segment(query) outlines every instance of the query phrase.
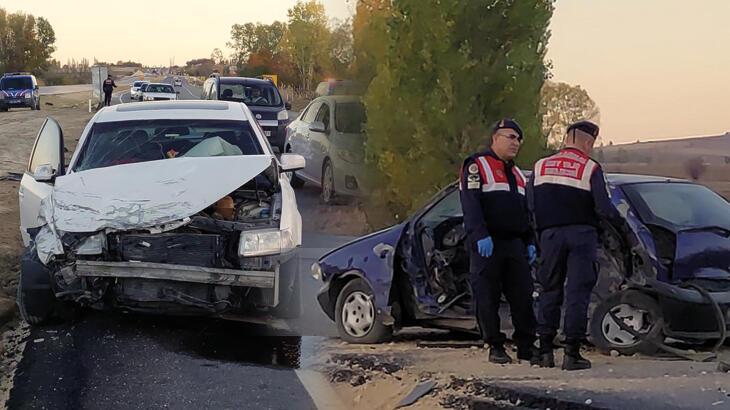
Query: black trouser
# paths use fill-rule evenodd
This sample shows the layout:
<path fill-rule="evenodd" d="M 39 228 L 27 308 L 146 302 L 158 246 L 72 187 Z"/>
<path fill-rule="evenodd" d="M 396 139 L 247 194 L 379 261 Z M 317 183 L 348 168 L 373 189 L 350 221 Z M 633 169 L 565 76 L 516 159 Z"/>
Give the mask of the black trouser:
<path fill-rule="evenodd" d="M 111 104 L 112 92 L 110 91 L 105 91 L 104 94 L 104 106 L 110 106 Z"/>
<path fill-rule="evenodd" d="M 515 329 L 513 338 L 519 348 L 525 348 L 534 345 L 536 321 L 533 306 L 533 283 L 528 262 L 526 256 L 526 247 L 522 239 L 513 239 L 503 240 L 495 239 L 494 244 L 494 252 L 488 259 L 480 256 L 476 248 L 476 244 L 472 244 L 470 255 L 470 277 L 473 295 L 473 303 L 481 333 L 485 342 L 491 345 L 502 345 L 505 340 L 505 334 L 501 330 L 499 311 L 501 295 L 504 294 L 510 306 L 513 324 Z"/>
<path fill-rule="evenodd" d="M 573 225 L 546 229 L 540 235 L 540 244 L 542 264 L 538 274 L 538 279 L 543 288 L 539 298 L 538 333 L 542 336 L 555 336 L 560 324 L 561 308 L 564 297 L 566 304 L 564 323 L 564 331 L 567 341 L 579 342 L 585 338 L 587 323 L 587 316 L 591 293 L 597 281 L 596 251 L 597 247 L 597 231 L 592 225 Z"/>

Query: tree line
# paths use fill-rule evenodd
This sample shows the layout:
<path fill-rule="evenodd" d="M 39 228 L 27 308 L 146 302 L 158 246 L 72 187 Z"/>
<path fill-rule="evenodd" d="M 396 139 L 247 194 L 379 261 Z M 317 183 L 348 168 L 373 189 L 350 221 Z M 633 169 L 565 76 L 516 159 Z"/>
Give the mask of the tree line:
<path fill-rule="evenodd" d="M 9 13 L 4 9 L 0 8 L 0 72 L 25 71 L 39 74 L 45 71 L 50 67 L 52 54 L 55 50 L 55 33 L 50 23 L 44 18 L 20 12 L 14 13 Z"/>

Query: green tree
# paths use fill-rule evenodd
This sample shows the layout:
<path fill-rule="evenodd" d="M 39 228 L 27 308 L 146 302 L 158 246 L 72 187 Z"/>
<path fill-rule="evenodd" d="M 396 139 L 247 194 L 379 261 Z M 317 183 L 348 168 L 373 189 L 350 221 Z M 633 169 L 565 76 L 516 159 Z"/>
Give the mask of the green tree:
<path fill-rule="evenodd" d="M 210 59 L 214 61 L 215 64 L 223 64 L 225 59 L 224 58 L 222 51 L 218 48 L 214 48 L 214 49 L 211 53 Z"/>
<path fill-rule="evenodd" d="M 385 55 L 389 38 L 387 25 L 393 13 L 391 0 L 358 0 L 352 25 L 353 45 L 353 59 L 351 69 L 352 77 L 364 87 L 368 86 L 377 73 L 377 65 L 385 60 Z"/>
<path fill-rule="evenodd" d="M 55 33 L 49 22 L 42 17 L 36 18 L 32 15 L 21 13 L 14 13 L 8 14 L 4 9 L 0 9 L 0 71 L 28 71 L 40 73 L 50 67 L 51 56 L 55 49 Z"/>
<path fill-rule="evenodd" d="M 300 0 L 288 12 L 287 30 L 284 36 L 283 45 L 291 58 L 301 85 L 305 89 L 310 90 L 316 73 L 322 71 L 322 67 L 328 60 L 327 50 L 330 39 L 330 33 L 327 23 L 324 6 L 315 0 L 305 2 Z"/>
<path fill-rule="evenodd" d="M 392 14 L 387 19 L 388 35 L 383 60 L 376 63 L 377 73 L 364 98 L 368 116 L 366 149 L 367 159 L 377 171 L 377 185 L 370 183 L 372 203 L 388 198 L 385 205 L 393 219 L 397 220 L 420 206 L 439 189 L 456 179 L 464 158 L 486 144 L 490 126 L 500 118 L 507 116 L 517 118 L 527 135 L 517 162 L 528 167 L 544 152 L 546 144 L 541 132 L 540 102 L 539 96 L 547 71 L 544 61 L 549 34 L 548 27 L 554 4 L 551 0 L 496 1 L 490 0 L 442 0 L 424 7 L 421 0 L 392 0 Z M 371 225 L 380 225 L 389 221 L 371 221 Z"/>
<path fill-rule="evenodd" d="M 330 37 L 329 53 L 330 65 L 329 69 L 332 75 L 338 78 L 345 78 L 349 76 L 349 72 L 353 59 L 353 47 L 352 26 L 349 20 L 341 22 L 337 22 L 333 25 Z"/>
<path fill-rule="evenodd" d="M 573 123 L 582 120 L 589 120 L 595 123 L 600 124 L 600 111 L 598 106 L 590 97 L 586 91 L 579 86 L 574 86 L 564 83 L 558 83 L 550 81 L 546 81 L 542 89 L 540 98 L 542 121 L 542 132 L 550 147 L 556 148 L 561 145 L 568 126 Z"/>

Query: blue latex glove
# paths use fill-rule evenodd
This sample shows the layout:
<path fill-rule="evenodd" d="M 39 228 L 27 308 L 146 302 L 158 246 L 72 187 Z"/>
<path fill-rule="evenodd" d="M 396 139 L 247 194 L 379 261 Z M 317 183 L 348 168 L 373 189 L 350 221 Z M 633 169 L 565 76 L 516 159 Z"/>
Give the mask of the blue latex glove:
<path fill-rule="evenodd" d="M 477 246 L 479 254 L 483 257 L 487 258 L 491 256 L 493 252 L 493 243 L 492 238 L 488 236 L 478 241 L 477 242 Z"/>
<path fill-rule="evenodd" d="M 527 252 L 528 262 L 530 265 L 534 264 L 537 258 L 537 253 L 535 245 L 531 244 L 527 246 Z"/>

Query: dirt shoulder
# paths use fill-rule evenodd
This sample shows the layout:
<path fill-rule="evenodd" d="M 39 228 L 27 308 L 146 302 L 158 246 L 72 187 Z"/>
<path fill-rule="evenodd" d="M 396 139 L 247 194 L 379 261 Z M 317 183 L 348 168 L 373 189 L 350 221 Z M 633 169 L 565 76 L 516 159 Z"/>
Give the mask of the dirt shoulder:
<path fill-rule="evenodd" d="M 591 351 L 586 355 L 594 364 L 593 369 L 573 372 L 533 367 L 526 363 L 501 366 L 487 362 L 487 349 L 473 346 L 473 342 L 449 340 L 448 334 L 417 331 L 390 344 L 378 345 L 351 345 L 334 340 L 322 350 L 326 352 L 320 368 L 334 385 L 343 402 L 354 409 L 392 409 L 418 385 L 427 382 L 435 382 L 434 389 L 409 408 L 420 409 L 445 408 L 535 408 L 572 409 L 591 408 L 624 409 L 630 408 L 663 409 L 730 408 L 730 379 L 727 374 L 717 372 L 715 363 L 702 363 L 636 356 L 628 357 L 612 357 Z M 448 342 L 462 348 L 445 348 L 419 347 L 420 342 Z M 559 364 L 563 361 L 560 350 L 555 360 Z"/>

